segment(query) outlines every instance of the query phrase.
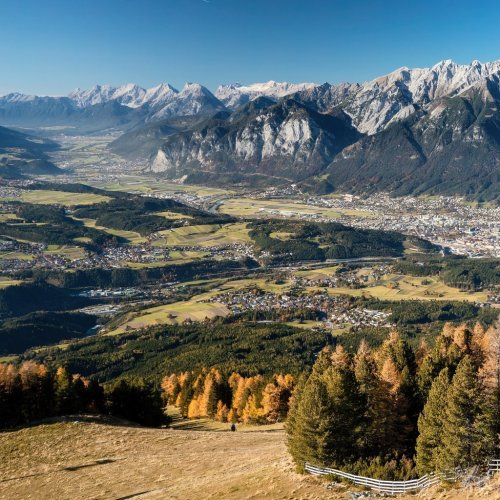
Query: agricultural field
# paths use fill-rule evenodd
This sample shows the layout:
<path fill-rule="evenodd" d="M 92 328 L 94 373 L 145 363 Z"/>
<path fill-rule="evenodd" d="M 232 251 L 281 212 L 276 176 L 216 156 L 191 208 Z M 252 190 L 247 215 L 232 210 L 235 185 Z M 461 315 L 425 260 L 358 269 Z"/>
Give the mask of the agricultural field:
<path fill-rule="evenodd" d="M 186 320 L 197 321 L 204 321 L 206 318 L 211 319 L 228 315 L 229 311 L 225 306 L 220 304 L 206 303 L 199 302 L 199 297 L 191 300 L 179 302 L 145 309 L 136 316 L 127 319 L 117 328 L 107 333 L 110 335 L 117 335 L 132 330 L 145 328 L 160 325 L 168 325 L 183 324 Z"/>
<path fill-rule="evenodd" d="M 331 218 L 336 218 L 342 215 L 362 217 L 374 217 L 370 212 L 358 210 L 340 209 L 334 209 L 311 206 L 303 203 L 298 203 L 292 200 L 266 200 L 240 197 L 223 200 L 219 206 L 218 212 L 232 216 L 254 218 L 274 216 L 292 218 L 297 217 L 301 214 L 321 216 Z"/>
<path fill-rule="evenodd" d="M 0 277 L 0 289 L 21 284 L 24 281 L 19 280 L 11 279 Z M 1 260 L 1 255 L 0 258 Z"/>
<path fill-rule="evenodd" d="M 77 260 L 81 259 L 85 257 L 85 251 L 80 247 L 75 246 L 59 245 L 48 245 L 46 251 L 45 249 L 44 254 L 49 255 L 56 255 L 65 257 L 71 260 Z"/>
<path fill-rule="evenodd" d="M 487 298 L 487 293 L 483 292 L 465 292 L 458 289 L 445 285 L 440 279 L 433 277 L 416 277 L 398 274 L 390 274 L 383 277 L 380 281 L 369 284 L 366 288 L 356 289 L 341 287 L 328 289 L 329 293 L 334 294 L 343 294 L 355 296 L 365 296 L 385 300 L 397 301 L 402 300 L 435 300 L 458 301 L 485 302 Z"/>
<path fill-rule="evenodd" d="M 239 243 L 250 243 L 251 239 L 248 235 L 247 223 L 233 223 L 235 224 L 217 225 L 219 224 L 185 226 L 158 232 L 164 237 L 154 242 L 154 246 L 194 246 L 207 247 L 226 244 Z"/>
<path fill-rule="evenodd" d="M 201 197 L 226 195 L 235 193 L 225 189 L 175 183 L 159 180 L 151 176 L 133 175 L 122 175 L 118 178 L 109 182 L 101 182 L 94 180 L 89 180 L 87 183 L 92 186 L 111 191 L 119 191 L 161 195 L 161 194 L 178 192 L 191 193 Z"/>
<path fill-rule="evenodd" d="M 14 259 L 27 261 L 35 259 L 33 255 L 23 253 L 14 251 L 7 251 L 5 252 L 0 252 L 0 260 L 4 259 L 9 260 L 10 260 Z M 16 240 L 19 241 L 21 240 Z"/>
<path fill-rule="evenodd" d="M 40 190 L 25 190 L 21 196 L 21 201 L 37 204 L 57 204 L 66 206 L 87 205 L 109 201 L 111 199 L 106 196 L 89 193 L 71 193 L 62 191 Z"/>
<path fill-rule="evenodd" d="M 86 227 L 94 228 L 112 235 L 124 238 L 128 240 L 129 244 L 137 244 L 146 243 L 147 239 L 136 232 L 116 229 L 110 228 L 105 227 L 96 225 L 96 219 L 86 219 L 75 219 L 82 221 Z"/>
<path fill-rule="evenodd" d="M 0 213 L 0 223 L 8 221 L 16 218 L 16 215 L 11 213 Z"/>

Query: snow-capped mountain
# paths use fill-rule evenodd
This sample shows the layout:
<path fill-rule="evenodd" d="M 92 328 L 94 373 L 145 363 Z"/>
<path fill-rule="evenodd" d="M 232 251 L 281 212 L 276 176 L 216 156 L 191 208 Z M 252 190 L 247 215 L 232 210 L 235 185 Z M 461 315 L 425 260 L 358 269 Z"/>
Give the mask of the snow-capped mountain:
<path fill-rule="evenodd" d="M 482 63 L 475 61 L 468 65 L 459 65 L 450 60 L 445 60 L 429 68 L 417 69 L 401 68 L 388 74 L 362 84 L 324 85 L 298 92 L 295 96 L 298 100 L 322 112 L 340 106 L 349 114 L 360 132 L 371 134 L 384 130 L 389 124 L 403 120 L 419 109 L 425 108 L 438 98 L 455 96 L 500 73 L 500 60 L 488 63 Z"/>
<path fill-rule="evenodd" d="M 96 85 L 88 90 L 77 89 L 66 96 L 61 97 L 43 96 L 31 96 L 15 93 L 0 97 L 0 123 L 13 126 L 36 127 L 51 125 L 69 126 L 80 132 L 93 131 L 116 127 L 125 128 L 176 116 L 208 115 L 227 108 L 206 88 L 196 83 L 187 83 L 180 92 L 171 85 L 164 83 L 149 89 L 145 89 L 134 84 L 115 87 L 108 85 Z"/>
<path fill-rule="evenodd" d="M 271 98 L 276 100 L 282 97 L 301 91 L 312 89 L 318 85 L 314 83 L 304 83 L 296 84 L 284 82 L 276 82 L 272 80 L 264 83 L 257 83 L 249 85 L 242 85 L 237 83 L 233 84 L 219 86 L 214 95 L 229 108 L 234 109 L 260 96 Z"/>
<path fill-rule="evenodd" d="M 88 90 L 84 90 L 76 89 L 67 96 L 74 102 L 77 107 L 82 108 L 104 103 L 114 100 L 124 105 L 131 107 L 138 107 L 146 94 L 146 90 L 134 84 L 127 84 L 119 87 L 115 87 L 108 85 L 96 85 Z"/>
<path fill-rule="evenodd" d="M 219 182 L 244 182 L 250 185 L 272 183 L 285 179 L 323 185 L 322 189 L 343 189 L 354 190 L 385 189 L 400 193 L 420 192 L 479 193 L 491 199 L 499 193 L 500 148 L 500 61 L 462 65 L 447 59 L 429 68 L 400 68 L 388 74 L 363 83 L 322 84 L 274 82 L 241 85 L 237 84 L 220 86 L 215 95 L 198 83 L 188 83 L 180 91 L 165 83 L 147 90 L 131 83 L 117 88 L 105 84 L 85 91 L 77 90 L 65 97 L 38 97 L 14 93 L 0 98 L 0 124 L 32 128 L 63 125 L 78 133 L 92 132 L 118 128 L 128 132 L 110 146 L 116 152 L 132 159 L 149 158 L 151 168 L 170 177 L 186 177 L 194 182 L 204 182 L 203 176 L 211 176 Z"/>
<path fill-rule="evenodd" d="M 159 120 L 175 116 L 190 116 L 194 115 L 214 113 L 225 109 L 225 107 L 207 88 L 197 83 L 186 83 L 180 92 L 176 91 L 165 100 L 155 104 L 149 103 L 152 114 L 147 121 Z"/>
<path fill-rule="evenodd" d="M 77 89 L 68 96 L 78 108 L 84 108 L 113 101 L 130 108 L 147 107 L 149 114 L 147 121 L 163 119 L 173 116 L 181 116 L 192 115 L 224 109 L 224 107 L 209 90 L 197 83 L 187 83 L 180 92 L 168 83 L 163 83 L 147 90 L 134 84 L 129 84 L 118 87 L 114 87 L 107 85 L 97 85 L 88 90 Z"/>

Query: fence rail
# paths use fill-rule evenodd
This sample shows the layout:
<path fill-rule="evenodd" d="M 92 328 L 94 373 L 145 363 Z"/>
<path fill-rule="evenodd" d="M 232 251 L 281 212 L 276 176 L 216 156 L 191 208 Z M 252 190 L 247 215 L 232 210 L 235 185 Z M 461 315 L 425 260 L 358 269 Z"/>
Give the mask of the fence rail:
<path fill-rule="evenodd" d="M 459 477 L 455 474 L 437 474 L 433 473 L 425 475 L 417 479 L 402 481 L 394 481 L 380 480 L 362 476 L 359 476 L 335 469 L 315 466 L 306 462 L 304 470 L 313 475 L 332 475 L 346 479 L 357 485 L 364 486 L 381 492 L 394 494 L 414 491 L 430 487 L 444 480 L 454 481 Z M 500 471 L 500 459 L 494 459 L 489 462 L 488 467 L 488 473 L 493 474 Z"/>
<path fill-rule="evenodd" d="M 494 459 L 490 461 L 488 465 L 488 470 L 489 474 L 494 474 L 492 473 L 500 472 L 500 459 Z"/>

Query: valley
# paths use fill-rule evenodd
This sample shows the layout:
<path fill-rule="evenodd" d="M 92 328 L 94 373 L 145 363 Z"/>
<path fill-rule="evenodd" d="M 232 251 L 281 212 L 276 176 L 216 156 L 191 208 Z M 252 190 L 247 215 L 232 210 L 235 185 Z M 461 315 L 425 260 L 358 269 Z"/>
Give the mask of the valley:
<path fill-rule="evenodd" d="M 398 481 L 475 467 L 483 477 L 467 489 L 446 482 L 418 495 L 424 498 L 492 498 L 499 485 L 484 478 L 489 462 L 498 452 L 498 336 L 500 320 L 499 62 L 462 65 L 446 60 L 426 69 L 400 69 L 362 84 L 267 83 L 222 85 L 213 93 L 199 83 L 188 83 L 178 90 L 166 82 L 154 87 L 98 85 L 63 96 L 31 96 L 14 93 L 0 97 L 0 429 L 0 454 L 9 458 L 0 465 L 0 498 L 49 498 L 54 491 L 63 498 L 197 498 L 202 490 L 207 498 L 359 498 L 364 492 L 350 484 L 303 475 L 305 463 L 332 465 L 353 474 Z"/>

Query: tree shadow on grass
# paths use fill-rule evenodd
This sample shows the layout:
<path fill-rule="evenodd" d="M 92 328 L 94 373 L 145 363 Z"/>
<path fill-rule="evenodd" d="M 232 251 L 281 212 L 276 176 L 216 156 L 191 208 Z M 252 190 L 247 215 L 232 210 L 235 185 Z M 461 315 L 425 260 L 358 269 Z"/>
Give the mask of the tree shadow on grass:
<path fill-rule="evenodd" d="M 56 469 L 52 471 L 42 472 L 36 473 L 5 479 L 1 479 L 0 483 L 3 483 L 11 481 L 24 479 L 41 476 L 56 472 L 73 471 L 77 471 L 84 468 L 93 467 L 113 463 L 121 460 L 125 460 L 127 458 L 120 458 L 112 459 L 107 458 L 103 459 L 98 459 L 92 462 L 87 463 L 78 465 L 64 467 Z"/>

